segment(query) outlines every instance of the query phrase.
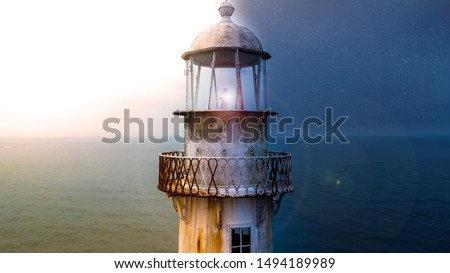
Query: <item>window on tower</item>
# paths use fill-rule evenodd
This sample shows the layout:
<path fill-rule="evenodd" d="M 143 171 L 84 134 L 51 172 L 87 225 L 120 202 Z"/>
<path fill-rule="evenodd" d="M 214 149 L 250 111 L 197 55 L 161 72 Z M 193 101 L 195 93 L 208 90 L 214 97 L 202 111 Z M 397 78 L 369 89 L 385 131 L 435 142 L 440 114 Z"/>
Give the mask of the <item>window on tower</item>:
<path fill-rule="evenodd" d="M 250 253 L 251 251 L 251 228 L 249 227 L 244 227 L 242 228 L 233 228 L 231 231 L 231 252 L 234 253 Z"/>

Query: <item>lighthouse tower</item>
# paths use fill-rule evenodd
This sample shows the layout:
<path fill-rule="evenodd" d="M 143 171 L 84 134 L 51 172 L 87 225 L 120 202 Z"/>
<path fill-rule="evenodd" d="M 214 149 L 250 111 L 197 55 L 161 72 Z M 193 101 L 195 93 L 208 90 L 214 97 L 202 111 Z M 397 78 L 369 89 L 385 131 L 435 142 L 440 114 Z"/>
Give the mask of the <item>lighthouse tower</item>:
<path fill-rule="evenodd" d="M 223 2 L 219 8 L 221 19 L 218 23 L 207 28 L 196 37 L 189 51 L 185 52 L 182 57 L 186 62 L 186 109 L 173 114 L 184 116 L 185 128 L 185 143 L 184 150 L 161 153 L 159 157 L 159 181 L 158 188 L 172 198 L 174 207 L 179 216 L 179 252 L 272 252 L 272 239 L 271 224 L 272 218 L 278 211 L 283 195 L 294 190 L 291 178 L 291 155 L 287 153 L 268 151 L 266 142 L 267 126 L 267 116 L 275 114 L 267 110 L 266 62 L 271 56 L 263 48 L 256 36 L 247 28 L 234 23 L 231 18 L 235 7 L 229 2 Z"/>

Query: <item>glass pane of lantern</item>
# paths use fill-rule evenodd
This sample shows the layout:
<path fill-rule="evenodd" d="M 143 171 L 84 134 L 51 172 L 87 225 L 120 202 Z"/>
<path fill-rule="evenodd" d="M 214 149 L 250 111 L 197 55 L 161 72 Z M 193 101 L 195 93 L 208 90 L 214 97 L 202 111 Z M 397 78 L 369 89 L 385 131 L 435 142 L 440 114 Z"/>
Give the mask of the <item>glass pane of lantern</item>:
<path fill-rule="evenodd" d="M 244 106 L 244 110 L 262 110 L 263 106 L 260 101 L 261 99 L 261 60 L 261 56 L 253 53 L 239 52 L 239 62 L 241 70 L 241 83 L 243 96 Z"/>
<path fill-rule="evenodd" d="M 237 107 L 236 101 L 237 89 L 236 70 L 233 66 L 233 68 L 216 68 L 217 91 L 217 99 L 218 109 L 225 110 L 235 110 Z"/>
<path fill-rule="evenodd" d="M 258 89 L 257 91 L 255 88 L 255 81 L 253 73 L 253 69 L 251 67 L 241 68 L 241 80 L 243 97 L 244 105 L 244 109 L 247 110 L 258 110 L 257 103 L 257 97 L 259 97 Z"/>
<path fill-rule="evenodd" d="M 190 106 L 194 109 L 204 110 L 208 109 L 210 91 L 211 87 L 211 82 L 212 70 L 211 65 L 213 58 L 213 53 L 206 53 L 191 57 L 191 71 L 190 86 L 188 86 L 189 91 L 187 100 L 192 102 Z"/>
<path fill-rule="evenodd" d="M 210 102 L 209 98 L 210 94 L 211 84 L 212 69 L 209 67 L 194 65 L 194 78 L 193 91 L 194 89 L 193 95 L 194 109 L 204 110 L 208 109 L 209 103 L 215 103 L 215 99 Z M 214 91 L 212 93 L 214 96 Z"/>
<path fill-rule="evenodd" d="M 265 60 L 261 60 L 261 65 L 260 70 L 261 68 L 260 74 L 260 76 L 261 74 L 259 83 L 260 85 L 260 97 L 259 102 L 260 100 L 259 106 L 260 104 L 260 109 L 258 110 L 267 110 L 268 106 L 267 103 L 267 99 L 266 80 L 266 71 L 265 73 L 266 67 L 266 62 Z"/>

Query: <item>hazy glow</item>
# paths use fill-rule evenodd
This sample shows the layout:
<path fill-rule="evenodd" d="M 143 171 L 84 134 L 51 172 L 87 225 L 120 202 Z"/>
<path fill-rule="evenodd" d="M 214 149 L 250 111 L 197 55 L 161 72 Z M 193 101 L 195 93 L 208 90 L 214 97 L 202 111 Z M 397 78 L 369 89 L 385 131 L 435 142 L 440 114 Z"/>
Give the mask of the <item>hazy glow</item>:
<path fill-rule="evenodd" d="M 225 93 L 224 100 L 228 102 L 228 103 L 231 102 L 231 95 L 230 94 L 226 94 Z"/>
<path fill-rule="evenodd" d="M 221 1 L 202 0 L 196 1 L 50 1 L 1 1 L 0 6 L 0 82 L 0 137 L 31 136 L 65 136 L 96 135 L 101 129 L 101 119 L 120 114 L 128 107 L 136 116 L 169 115 L 175 108 L 184 107 L 184 62 L 180 57 L 189 47 L 196 35 L 207 26 L 220 20 L 217 9 Z"/>

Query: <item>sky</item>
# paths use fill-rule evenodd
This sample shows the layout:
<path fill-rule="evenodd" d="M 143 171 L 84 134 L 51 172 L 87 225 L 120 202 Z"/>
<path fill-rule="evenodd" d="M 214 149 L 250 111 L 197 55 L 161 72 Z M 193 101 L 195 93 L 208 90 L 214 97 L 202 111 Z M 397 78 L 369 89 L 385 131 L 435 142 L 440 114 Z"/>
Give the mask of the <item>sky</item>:
<path fill-rule="evenodd" d="M 242 1 L 245 10 L 254 10 L 253 16 L 247 18 L 249 23 L 259 30 L 261 40 L 269 42 L 267 48 L 273 55 L 270 88 L 274 108 L 287 109 L 279 113 L 297 116 L 319 115 L 325 106 L 332 106 L 337 114 L 349 116 L 345 129 L 351 132 L 374 133 L 396 133 L 405 134 L 450 132 L 450 13 L 450 2 L 437 0 L 426 1 L 420 0 L 335 1 L 323 0 L 282 1 L 267 0 L 263 1 Z M 275 100 L 273 96 L 287 98 Z M 273 20 L 266 20 L 262 18 L 277 18 Z M 299 100 L 291 100 L 292 96 Z"/>
<path fill-rule="evenodd" d="M 186 51 L 197 34 L 220 19 L 217 10 L 221 0 L 163 1 L 31 1 L 0 1 L 0 137 L 100 137 L 106 135 L 101 126 L 104 119 L 111 117 L 123 118 L 123 109 L 130 109 L 131 115 L 141 119 L 171 117 L 174 110 L 184 107 L 185 88 L 184 63 L 180 56 Z M 249 28 L 257 35 L 263 46 L 272 56 L 268 63 L 269 105 L 283 116 L 293 116 L 299 123 L 308 116 L 324 116 L 325 107 L 333 107 L 335 115 L 350 116 L 341 129 L 349 133 L 377 134 L 382 133 L 408 134 L 425 133 L 450 133 L 450 12 L 450 2 L 443 0 L 375 0 L 371 1 L 319 0 L 235 0 L 234 21 Z"/>

